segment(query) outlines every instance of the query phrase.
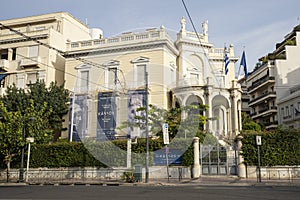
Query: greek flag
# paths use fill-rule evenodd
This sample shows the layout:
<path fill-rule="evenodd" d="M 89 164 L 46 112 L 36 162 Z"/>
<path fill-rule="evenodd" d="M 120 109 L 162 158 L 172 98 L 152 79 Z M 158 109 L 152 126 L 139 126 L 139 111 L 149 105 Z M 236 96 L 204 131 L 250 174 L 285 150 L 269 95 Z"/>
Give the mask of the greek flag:
<path fill-rule="evenodd" d="M 224 58 L 225 68 L 225 75 L 227 75 L 227 74 L 229 70 L 228 71 L 228 66 L 230 62 L 230 60 L 227 54 L 226 49 L 225 47 L 225 54 Z"/>
<path fill-rule="evenodd" d="M 247 69 L 246 60 L 245 51 L 243 51 L 242 58 L 241 57 L 240 67 L 243 66 L 244 70 L 244 75 L 246 79 L 248 77 L 248 73 Z"/>

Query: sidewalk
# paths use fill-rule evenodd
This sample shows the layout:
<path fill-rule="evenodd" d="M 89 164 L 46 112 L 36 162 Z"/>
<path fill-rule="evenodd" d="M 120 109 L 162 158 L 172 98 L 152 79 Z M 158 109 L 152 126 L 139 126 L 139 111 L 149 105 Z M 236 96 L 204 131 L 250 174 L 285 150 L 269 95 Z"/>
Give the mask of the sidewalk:
<path fill-rule="evenodd" d="M 150 179 L 149 183 L 147 184 L 165 185 L 178 186 L 186 186 L 190 185 L 201 186 L 300 186 L 300 180 L 263 180 L 259 182 L 255 179 L 241 179 L 237 177 L 231 176 L 202 176 L 202 177 L 195 179 L 184 179 L 180 181 L 175 179 L 170 179 L 169 181 L 166 179 Z"/>
<path fill-rule="evenodd" d="M 294 180 L 263 180 L 259 182 L 255 179 L 241 179 L 235 176 L 201 176 L 200 178 L 194 179 L 183 179 L 181 180 L 172 178 L 168 179 L 153 179 L 149 178 L 149 182 L 147 183 L 143 182 L 145 181 L 143 178 L 142 182 L 128 183 L 120 181 L 111 181 L 91 182 L 87 181 L 81 182 L 61 182 L 63 183 L 55 182 L 33 183 L 34 182 L 28 183 L 0 183 L 0 187 L 2 186 L 11 187 L 16 186 L 39 185 L 53 185 L 57 186 L 62 185 L 88 185 L 111 186 L 217 186 L 215 187 L 222 186 L 235 186 L 239 187 L 246 186 L 296 186 L 300 187 L 300 179 Z"/>

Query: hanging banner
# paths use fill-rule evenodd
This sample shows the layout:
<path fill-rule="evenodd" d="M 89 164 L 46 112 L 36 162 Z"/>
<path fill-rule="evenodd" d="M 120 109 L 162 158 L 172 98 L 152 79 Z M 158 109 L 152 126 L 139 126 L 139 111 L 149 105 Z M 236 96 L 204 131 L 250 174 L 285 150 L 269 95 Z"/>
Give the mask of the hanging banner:
<path fill-rule="evenodd" d="M 87 99 L 88 99 L 87 95 L 75 95 L 75 100 L 73 101 L 74 96 L 73 95 L 70 99 L 70 105 L 69 128 L 69 138 L 70 140 L 71 130 L 71 125 L 72 119 L 73 117 L 73 130 L 72 141 L 80 141 L 85 138 L 85 137 L 87 134 L 88 116 L 88 112 Z M 74 115 L 72 116 L 72 109 L 74 109 Z M 74 106 L 73 104 L 74 101 Z"/>
<path fill-rule="evenodd" d="M 114 140 L 115 138 L 116 118 L 116 97 L 114 93 L 110 92 L 105 92 L 103 93 L 98 93 L 98 105 L 97 122 L 98 120 L 97 127 L 97 140 L 103 141 L 108 140 Z"/>
<path fill-rule="evenodd" d="M 145 125 L 146 113 L 144 109 L 146 105 L 146 99 L 145 90 L 135 90 L 131 91 L 128 91 L 128 134 L 130 138 L 136 138 L 145 137 Z M 137 111 L 137 109 L 142 109 L 141 111 Z"/>

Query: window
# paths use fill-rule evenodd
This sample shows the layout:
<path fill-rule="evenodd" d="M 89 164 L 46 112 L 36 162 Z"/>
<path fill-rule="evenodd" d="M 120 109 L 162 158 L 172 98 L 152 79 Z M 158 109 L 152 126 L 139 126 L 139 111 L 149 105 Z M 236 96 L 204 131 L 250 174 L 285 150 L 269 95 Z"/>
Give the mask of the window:
<path fill-rule="evenodd" d="M 80 81 L 79 81 L 80 83 L 79 88 L 80 86 L 80 91 L 84 92 L 88 91 L 89 87 L 89 71 L 87 70 L 85 71 L 80 71 Z"/>
<path fill-rule="evenodd" d="M 24 73 L 20 73 L 22 74 L 17 74 L 16 77 L 16 84 L 17 88 L 24 88 Z"/>
<path fill-rule="evenodd" d="M 104 64 L 105 68 L 106 66 L 105 73 L 105 85 L 107 89 L 113 90 L 117 87 L 119 83 L 118 82 L 118 70 L 120 62 L 116 60 L 110 60 L 109 62 L 105 63 Z"/>
<path fill-rule="evenodd" d="M 135 71 L 135 78 L 134 78 L 136 86 L 145 85 L 145 75 L 146 65 L 137 65 Z"/>
<path fill-rule="evenodd" d="M 16 54 L 17 56 L 16 49 L 17 48 L 13 48 L 12 51 L 12 60 L 16 60 Z"/>
<path fill-rule="evenodd" d="M 28 73 L 27 75 L 27 79 L 26 83 L 27 85 L 34 84 L 37 82 L 37 73 Z"/>
<path fill-rule="evenodd" d="M 133 80 L 134 82 L 133 86 L 136 87 L 140 87 L 145 85 L 145 73 L 148 67 L 147 64 L 149 62 L 149 58 L 145 57 L 140 57 L 131 61 L 134 65 L 134 76 Z"/>
<path fill-rule="evenodd" d="M 33 46 L 31 46 L 29 47 L 28 56 L 29 58 L 33 58 L 38 57 L 39 46 L 37 45 Z"/>
<path fill-rule="evenodd" d="M 90 68 L 92 68 L 88 65 L 84 64 L 74 68 L 77 69 L 77 74 L 78 72 L 77 79 L 77 86 L 78 92 L 80 92 L 84 93 L 88 92 L 89 88 L 90 76 Z"/>
<path fill-rule="evenodd" d="M 287 105 L 285 109 L 286 109 L 285 117 L 288 117 L 289 115 L 289 107 Z"/>
<path fill-rule="evenodd" d="M 113 89 L 118 83 L 117 84 L 118 74 L 117 75 L 118 71 L 117 67 L 109 67 L 106 72 L 107 73 L 106 78 L 106 83 L 108 87 Z"/>

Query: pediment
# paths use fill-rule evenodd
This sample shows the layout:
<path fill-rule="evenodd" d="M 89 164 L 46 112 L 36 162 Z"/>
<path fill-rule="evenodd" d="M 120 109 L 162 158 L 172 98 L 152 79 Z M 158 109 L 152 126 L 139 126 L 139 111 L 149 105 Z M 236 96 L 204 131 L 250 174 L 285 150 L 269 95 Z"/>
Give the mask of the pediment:
<path fill-rule="evenodd" d="M 103 64 L 105 66 L 119 66 L 120 65 L 120 61 L 115 60 L 111 60 Z"/>
<path fill-rule="evenodd" d="M 149 62 L 150 59 L 147 57 L 139 56 L 141 57 L 139 57 L 135 59 L 131 60 L 131 63 L 145 63 Z"/>
<path fill-rule="evenodd" d="M 87 64 L 82 64 L 80 65 L 75 67 L 75 69 L 79 70 L 80 69 L 87 69 L 91 68 L 91 66 Z"/>

